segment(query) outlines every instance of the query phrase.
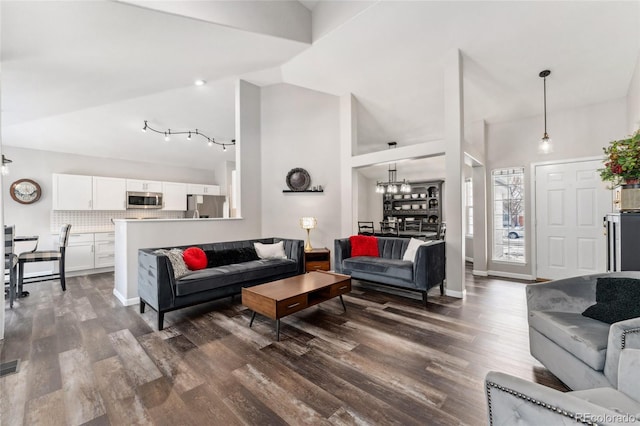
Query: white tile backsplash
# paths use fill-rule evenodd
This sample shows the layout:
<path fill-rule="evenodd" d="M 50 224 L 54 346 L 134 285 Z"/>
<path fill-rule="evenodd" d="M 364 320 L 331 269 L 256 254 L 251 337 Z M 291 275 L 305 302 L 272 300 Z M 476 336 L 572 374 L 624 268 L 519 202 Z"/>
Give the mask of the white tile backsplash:
<path fill-rule="evenodd" d="M 68 223 L 72 225 L 71 233 L 90 232 L 109 232 L 114 230 L 114 225 L 111 219 L 142 218 L 152 218 L 175 219 L 184 218 L 186 212 L 176 211 L 169 211 L 138 209 L 130 209 L 123 211 L 63 211 L 55 210 L 51 212 L 51 231 L 55 233 L 59 231 L 62 225 Z"/>

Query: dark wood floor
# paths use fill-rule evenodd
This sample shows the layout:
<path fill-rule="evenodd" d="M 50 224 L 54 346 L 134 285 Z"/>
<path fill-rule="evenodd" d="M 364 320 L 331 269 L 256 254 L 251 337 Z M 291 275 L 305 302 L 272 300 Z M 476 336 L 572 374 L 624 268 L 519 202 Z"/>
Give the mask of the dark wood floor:
<path fill-rule="evenodd" d="M 355 283 L 353 293 L 344 297 L 348 313 L 343 313 L 339 300 L 333 300 L 282 319 L 281 341 L 276 343 L 272 321 L 258 317 L 252 329 L 247 328 L 251 313 L 238 302 L 228 299 L 166 314 L 165 331 L 155 331 L 156 312 L 138 313 L 138 306 L 122 307 L 112 294 L 114 274 L 69 278 L 65 294 L 57 282 L 30 285 L 31 296 L 19 301 L 11 311 L 6 305 L 6 335 L 0 346 L 0 361 L 21 359 L 20 372 L 0 378 L 0 425 L 120 425 L 143 424 L 174 425 L 389 424 L 416 425 L 487 424 L 483 380 L 489 370 L 501 371 L 563 390 L 564 386 L 529 355 L 524 285 L 518 282 L 473 277 L 467 272 L 467 295 L 465 301 L 440 296 L 436 288 L 425 311 L 417 294 L 411 298 L 378 291 L 372 287 Z"/>

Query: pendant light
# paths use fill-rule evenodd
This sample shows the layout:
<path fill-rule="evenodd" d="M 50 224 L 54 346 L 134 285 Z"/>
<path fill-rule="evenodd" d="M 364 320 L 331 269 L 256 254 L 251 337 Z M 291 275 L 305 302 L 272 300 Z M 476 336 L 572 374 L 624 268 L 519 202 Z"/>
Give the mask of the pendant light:
<path fill-rule="evenodd" d="M 539 77 L 543 78 L 544 119 L 544 132 L 543 136 L 540 140 L 538 149 L 539 153 L 543 154 L 547 154 L 553 151 L 552 141 L 547 132 L 547 125 L 546 102 L 546 78 L 551 74 L 551 70 L 544 70 L 539 73 Z"/>
<path fill-rule="evenodd" d="M 383 194 L 387 193 L 392 194 L 397 194 L 399 191 L 403 193 L 407 193 L 411 192 L 411 186 L 408 181 L 404 180 L 401 182 L 397 180 L 397 172 L 396 163 L 394 163 L 389 165 L 388 174 L 388 182 L 377 182 L 376 185 L 375 192 L 378 193 Z M 389 149 L 393 149 L 397 147 L 397 142 L 388 142 Z"/>

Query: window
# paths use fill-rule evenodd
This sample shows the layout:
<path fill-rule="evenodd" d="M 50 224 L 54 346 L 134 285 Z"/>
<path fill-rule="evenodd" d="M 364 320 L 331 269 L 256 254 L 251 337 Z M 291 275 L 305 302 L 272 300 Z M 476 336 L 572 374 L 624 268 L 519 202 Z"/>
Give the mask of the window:
<path fill-rule="evenodd" d="M 466 236 L 473 236 L 473 185 L 471 179 L 465 179 L 465 206 L 466 214 L 465 212 L 466 222 Z"/>
<path fill-rule="evenodd" d="M 524 168 L 513 168 L 509 169 L 493 170 L 492 175 L 493 209 L 493 243 L 492 260 L 520 263 L 525 263 L 525 235 L 524 228 L 525 222 L 524 209 L 525 205 L 524 198 Z"/>

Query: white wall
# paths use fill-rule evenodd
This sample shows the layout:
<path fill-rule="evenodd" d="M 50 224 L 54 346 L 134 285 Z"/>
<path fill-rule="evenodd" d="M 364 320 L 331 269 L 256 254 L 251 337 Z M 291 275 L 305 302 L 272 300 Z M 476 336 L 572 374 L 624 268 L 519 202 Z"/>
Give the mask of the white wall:
<path fill-rule="evenodd" d="M 640 53 L 636 63 L 635 70 L 630 85 L 627 96 L 627 122 L 628 132 L 632 133 L 640 128 Z"/>
<path fill-rule="evenodd" d="M 339 97 L 285 84 L 280 84 L 261 88 L 261 108 L 262 172 L 261 176 L 262 208 L 262 235 L 302 239 L 306 238 L 306 232 L 299 227 L 299 217 L 315 216 L 318 221 L 317 228 L 311 231 L 311 241 L 313 248 L 327 247 L 333 252 L 334 239 L 341 237 L 340 230 L 340 191 L 339 136 Z M 287 189 L 286 177 L 291 168 L 305 168 L 310 174 L 312 186 L 322 185 L 325 193 L 283 193 L 282 189 Z"/>
<path fill-rule="evenodd" d="M 492 229 L 492 219 L 490 177 L 491 170 L 508 167 L 524 167 L 526 196 L 525 203 L 525 213 L 526 219 L 525 232 L 527 236 L 525 249 L 527 261 L 525 265 L 498 263 L 491 261 L 492 232 L 488 232 L 488 271 L 499 271 L 530 276 L 533 272 L 531 261 L 531 243 L 534 232 L 532 225 L 533 213 L 531 209 L 532 197 L 530 190 L 531 185 L 530 164 L 546 161 L 590 157 L 603 155 L 602 148 L 612 140 L 624 137 L 627 132 L 626 114 L 627 110 L 625 97 L 605 102 L 574 109 L 548 113 L 548 131 L 554 143 L 554 152 L 546 155 L 537 153 L 537 143 L 543 132 L 543 117 L 539 116 L 498 124 L 488 125 L 487 136 L 487 204 L 488 228 Z"/>
<path fill-rule="evenodd" d="M 86 156 L 5 146 L 3 151 L 13 162 L 10 166 L 10 175 L 6 176 L 2 185 L 2 195 L 4 207 L 4 220 L 6 224 L 15 224 L 17 235 L 39 235 L 39 249 L 53 249 L 53 241 L 51 237 L 52 187 L 52 173 L 61 173 L 119 177 L 197 183 L 221 183 L 224 178 L 224 165 L 213 166 L 211 170 L 206 170 L 181 167 L 172 167 L 156 164 Z M 42 196 L 36 203 L 28 205 L 19 204 L 9 197 L 9 188 L 12 182 L 24 178 L 34 179 L 42 187 Z M 29 272 L 38 272 L 51 270 L 51 265 L 47 261 L 29 266 Z M 32 248 L 31 244 L 25 243 L 15 248 L 25 250 Z"/>

